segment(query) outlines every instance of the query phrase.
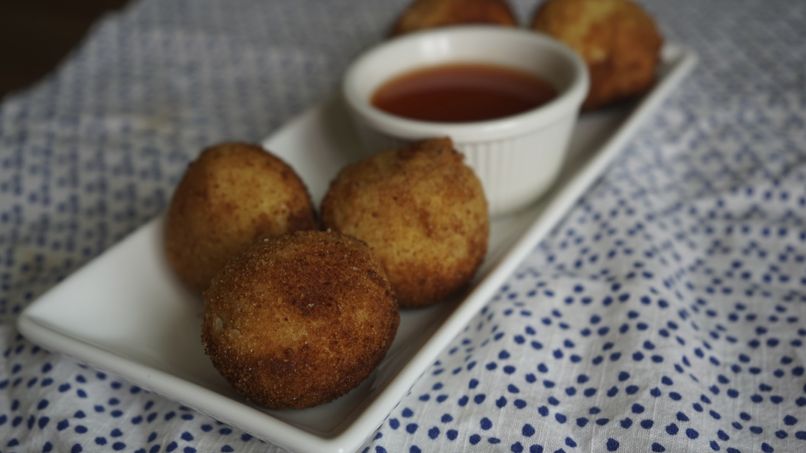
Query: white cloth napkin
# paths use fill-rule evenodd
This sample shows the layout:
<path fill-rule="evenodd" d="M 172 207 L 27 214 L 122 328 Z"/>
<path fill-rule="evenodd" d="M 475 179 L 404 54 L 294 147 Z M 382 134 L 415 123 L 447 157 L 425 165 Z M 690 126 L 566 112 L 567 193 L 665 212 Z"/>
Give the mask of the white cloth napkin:
<path fill-rule="evenodd" d="M 702 61 L 692 76 L 676 91 L 550 237 L 539 245 L 489 304 L 445 350 L 366 443 L 368 451 L 743 451 L 806 451 L 806 135 L 806 2 L 657 0 L 645 5 L 657 18 L 667 39 L 695 49 Z M 205 145 L 227 139 L 260 140 L 294 114 L 328 97 L 336 88 L 342 69 L 359 51 L 381 40 L 402 2 L 354 1 L 145 0 L 103 20 L 74 54 L 44 82 L 0 104 L 0 451 L 264 452 L 275 448 L 242 432 L 122 380 L 34 346 L 17 333 L 13 321 L 23 307 L 74 270 L 161 211 L 187 162 Z M 520 1 L 514 6 L 526 23 L 536 2 Z"/>

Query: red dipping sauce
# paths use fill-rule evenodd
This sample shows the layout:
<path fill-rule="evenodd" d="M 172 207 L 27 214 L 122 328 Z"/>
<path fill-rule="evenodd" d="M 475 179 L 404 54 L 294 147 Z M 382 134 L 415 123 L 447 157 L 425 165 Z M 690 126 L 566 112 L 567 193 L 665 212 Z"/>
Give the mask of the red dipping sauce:
<path fill-rule="evenodd" d="M 556 97 L 557 91 L 552 85 L 531 73 L 507 67 L 487 64 L 457 63 L 422 68 L 402 74 L 384 83 L 373 95 L 371 101 L 373 106 L 388 113 L 410 119 L 426 121 L 456 123 L 481 121 L 501 118 L 528 111 L 546 103 Z"/>

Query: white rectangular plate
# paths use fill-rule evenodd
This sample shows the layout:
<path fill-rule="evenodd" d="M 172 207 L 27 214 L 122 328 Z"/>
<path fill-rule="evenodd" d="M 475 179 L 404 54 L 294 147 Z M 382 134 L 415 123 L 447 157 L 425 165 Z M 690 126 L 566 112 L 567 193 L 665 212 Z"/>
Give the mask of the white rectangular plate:
<path fill-rule="evenodd" d="M 403 312 L 397 338 L 380 366 L 363 384 L 338 400 L 312 409 L 293 411 L 270 411 L 255 407 L 234 393 L 204 355 L 200 341 L 201 303 L 185 292 L 175 280 L 162 255 L 161 217 L 148 223 L 28 306 L 18 319 L 19 330 L 33 342 L 111 372 L 275 444 L 295 451 L 338 452 L 354 450 L 373 432 L 435 357 L 489 299 L 525 256 L 551 230 L 620 151 L 642 121 L 650 115 L 693 67 L 696 60 L 693 54 L 677 47 L 665 48 L 660 76 L 652 91 L 637 102 L 601 112 L 584 114 L 574 132 L 569 159 L 558 183 L 540 202 L 518 214 L 494 220 L 491 226 L 490 251 L 471 288 L 462 300 L 447 302 L 428 309 Z M 339 103 L 332 102 L 309 110 L 274 133 L 263 145 L 289 162 L 307 184 L 317 205 L 338 170 L 360 156 L 359 147 Z"/>

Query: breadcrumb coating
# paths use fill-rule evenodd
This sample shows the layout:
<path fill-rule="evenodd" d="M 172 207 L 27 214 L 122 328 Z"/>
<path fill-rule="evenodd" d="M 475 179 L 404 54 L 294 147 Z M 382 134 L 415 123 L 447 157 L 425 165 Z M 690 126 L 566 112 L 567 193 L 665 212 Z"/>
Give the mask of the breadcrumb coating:
<path fill-rule="evenodd" d="M 508 3 L 504 0 L 414 0 L 401 14 L 395 23 L 391 32 L 393 36 L 426 29 L 452 25 L 469 24 L 489 24 L 507 26 L 517 26 L 517 21 Z"/>
<path fill-rule="evenodd" d="M 583 108 L 588 110 L 598 108 L 642 93 L 650 89 L 655 80 L 663 39 L 653 19 L 640 6 L 629 0 L 548 0 L 540 5 L 533 18 L 532 27 L 566 43 L 580 54 L 588 66 L 591 81 L 589 93 L 583 104 Z"/>
<path fill-rule="evenodd" d="M 323 222 L 328 227 L 366 242 L 381 262 L 401 306 L 408 308 L 425 306 L 444 300 L 467 286 L 486 254 L 489 231 L 488 209 L 481 183 L 471 169 L 463 163 L 463 156 L 454 149 L 450 139 L 442 138 L 422 141 L 403 149 L 381 152 L 343 169 L 332 183 L 323 201 L 321 211 Z"/>
<path fill-rule="evenodd" d="M 226 261 L 262 236 L 271 236 L 299 230 L 313 229 L 317 226 L 314 208 L 305 185 L 293 169 L 280 159 L 256 145 L 241 143 L 224 143 L 205 149 L 195 161 L 190 164 L 173 195 L 165 222 L 164 242 L 167 259 L 182 282 L 198 293 L 206 288 L 214 274 L 220 270 Z"/>
<path fill-rule="evenodd" d="M 399 323 L 397 305 L 383 270 L 366 245 L 358 240 L 334 232 L 302 231 L 258 241 L 228 263 L 204 293 L 205 304 L 202 331 L 204 349 L 215 367 L 240 393 L 256 403 L 271 408 L 305 408 L 331 401 L 361 383 L 381 361 L 393 340 Z"/>

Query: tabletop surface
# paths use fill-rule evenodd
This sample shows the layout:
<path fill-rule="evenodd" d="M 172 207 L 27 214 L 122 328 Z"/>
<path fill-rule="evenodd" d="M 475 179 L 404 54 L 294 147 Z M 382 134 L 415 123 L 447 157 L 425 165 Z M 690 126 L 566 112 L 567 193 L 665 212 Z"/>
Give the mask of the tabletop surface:
<path fill-rule="evenodd" d="M 7 0 L 0 5 L 0 54 L 4 55 L 9 64 L 4 65 L 0 75 L 0 101 L 8 94 L 32 85 L 53 70 L 59 62 L 65 60 L 71 50 L 77 47 L 91 26 L 103 13 L 122 8 L 128 0 L 85 0 L 79 3 L 68 4 L 55 0 Z"/>
<path fill-rule="evenodd" d="M 541 242 L 476 318 L 449 345 L 363 447 L 369 451 L 664 451 L 793 452 L 806 450 L 806 72 L 806 2 L 735 0 L 642 2 L 657 19 L 667 40 L 695 50 L 701 61 L 691 76 L 677 89 L 549 237 Z M 98 22 L 79 49 L 41 83 L 0 103 L 0 452 L 160 451 L 263 452 L 278 448 L 112 375 L 38 348 L 19 335 L 13 321 L 27 303 L 162 211 L 185 167 L 204 145 L 231 139 L 259 141 L 296 114 L 332 95 L 350 59 L 383 38 L 404 1 L 194 0 L 140 0 Z M 530 18 L 536 1 L 512 1 L 522 23 Z"/>

